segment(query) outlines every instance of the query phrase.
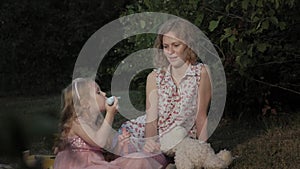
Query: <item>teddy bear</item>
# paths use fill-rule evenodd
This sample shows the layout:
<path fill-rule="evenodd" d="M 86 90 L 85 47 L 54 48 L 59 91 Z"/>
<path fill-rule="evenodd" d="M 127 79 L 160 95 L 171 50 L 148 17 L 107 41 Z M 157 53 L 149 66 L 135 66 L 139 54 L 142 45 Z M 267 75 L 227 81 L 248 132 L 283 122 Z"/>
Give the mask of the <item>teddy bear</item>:
<path fill-rule="evenodd" d="M 161 151 L 165 154 L 169 156 L 174 157 L 175 164 L 177 169 L 188 169 L 201 168 L 212 169 L 210 168 L 217 169 L 226 168 L 229 166 L 233 159 L 230 151 L 225 150 L 221 150 L 220 152 L 216 154 L 210 144 L 203 141 L 197 139 L 193 139 L 188 137 L 186 131 L 183 127 L 176 127 L 161 138 L 160 139 L 161 147 Z"/>

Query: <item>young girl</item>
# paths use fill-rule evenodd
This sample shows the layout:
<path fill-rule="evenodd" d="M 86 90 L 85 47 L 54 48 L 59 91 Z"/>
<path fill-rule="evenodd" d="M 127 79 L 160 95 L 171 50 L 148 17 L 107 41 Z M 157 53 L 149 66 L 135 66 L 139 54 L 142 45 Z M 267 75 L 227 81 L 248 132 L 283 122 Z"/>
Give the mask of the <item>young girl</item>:
<path fill-rule="evenodd" d="M 115 98 L 114 104 L 110 107 L 106 102 L 106 94 L 100 90 L 100 88 L 92 79 L 75 79 L 62 93 L 62 106 L 60 126 L 60 135 L 56 150 L 58 153 L 55 159 L 54 165 L 54 169 L 115 169 L 134 169 L 134 168 L 138 169 L 143 168 L 156 169 L 161 167 L 160 164 L 149 158 L 134 158 L 120 157 L 110 162 L 104 161 L 103 148 L 111 148 L 111 138 L 114 134 L 114 131 L 111 126 L 117 111 L 118 100 Z M 122 149 L 121 145 L 128 140 L 129 134 L 125 132 L 119 136 L 119 143 L 115 149 Z M 130 157 L 140 157 L 140 154 L 134 154 Z"/>

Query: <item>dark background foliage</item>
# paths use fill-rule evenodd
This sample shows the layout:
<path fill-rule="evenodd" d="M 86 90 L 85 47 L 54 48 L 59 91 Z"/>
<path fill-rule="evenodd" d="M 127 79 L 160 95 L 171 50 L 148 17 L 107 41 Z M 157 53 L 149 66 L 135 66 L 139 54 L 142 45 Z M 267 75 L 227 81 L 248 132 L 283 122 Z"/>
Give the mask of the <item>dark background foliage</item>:
<path fill-rule="evenodd" d="M 21 95 L 34 95 L 57 94 L 71 81 L 74 65 L 77 57 L 82 47 L 86 41 L 91 35 L 105 24 L 119 17 L 119 13 L 123 8 L 125 1 L 118 0 L 116 1 L 104 1 L 92 0 L 88 1 L 80 0 L 52 0 L 48 1 L 44 0 L 15 0 L 11 1 L 1 1 L 0 12 L 0 16 L 1 24 L 0 28 L 1 36 L 0 40 L 1 60 L 0 72 L 1 74 L 1 89 L 0 96 Z"/>
<path fill-rule="evenodd" d="M 71 81 L 73 68 L 77 57 L 86 40 L 96 31 L 107 23 L 124 15 L 148 11 L 170 13 L 186 19 L 198 26 L 213 42 L 222 60 L 226 74 L 228 90 L 226 109 L 226 115 L 234 118 L 253 117 L 275 109 L 279 112 L 285 112 L 297 107 L 300 92 L 299 85 L 300 60 L 299 43 L 299 2 L 292 0 L 285 1 L 281 0 L 222 0 L 214 1 L 201 0 L 177 1 L 159 0 L 151 1 L 145 0 L 141 1 L 75 0 L 1 0 L 0 5 L 0 54 L 1 58 L 0 67 L 1 81 L 0 96 L 4 97 L 11 96 L 56 95 Z M 106 90 L 110 88 L 109 84 L 116 65 L 129 54 L 140 49 L 151 47 L 153 43 L 153 35 L 140 35 L 125 40 L 117 44 L 107 55 L 114 56 L 104 59 L 105 63 L 99 67 L 99 71 L 97 75 L 97 80 L 104 82 L 102 87 Z M 150 71 L 145 71 L 134 78 L 131 86 L 132 90 L 144 91 L 145 87 L 145 76 Z M 143 94 L 139 100 L 139 104 L 144 104 Z"/>

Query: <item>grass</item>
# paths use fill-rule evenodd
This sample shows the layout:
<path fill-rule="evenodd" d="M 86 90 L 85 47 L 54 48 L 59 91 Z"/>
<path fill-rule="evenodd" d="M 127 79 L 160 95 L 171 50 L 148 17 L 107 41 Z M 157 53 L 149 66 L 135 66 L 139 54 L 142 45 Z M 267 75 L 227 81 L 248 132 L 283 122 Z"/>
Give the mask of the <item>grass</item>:
<path fill-rule="evenodd" d="M 274 127 L 267 129 L 262 133 L 240 144 L 233 148 L 233 152 L 237 157 L 233 164 L 231 168 L 233 169 L 252 168 L 263 169 L 267 168 L 290 169 L 296 169 L 300 168 L 300 118 L 299 114 L 294 115 L 294 119 L 291 121 L 289 125 L 282 127 Z"/>
<path fill-rule="evenodd" d="M 229 169 L 258 168 L 273 168 L 277 169 L 288 168 L 300 168 L 300 113 L 295 113 L 290 116 L 289 120 L 279 125 L 278 120 L 270 119 L 261 122 L 262 125 L 258 125 L 254 126 L 253 123 L 243 123 L 227 119 L 223 119 L 209 140 L 213 148 L 217 151 L 224 149 L 231 150 L 235 158 Z M 48 96 L 44 97 L 26 98 L 27 97 L 14 98 L 0 98 L 3 107 L 0 111 L 0 132 L 1 130 L 0 140 L 3 145 L 0 150 L 0 164 L 16 161 L 15 157 L 19 157 L 21 151 L 27 148 L 34 154 L 51 154 L 51 148 L 53 144 L 53 134 L 57 132 L 58 118 L 58 114 L 60 106 L 60 96 Z M 121 115 L 117 115 L 115 122 L 114 128 L 117 128 L 125 120 Z"/>
<path fill-rule="evenodd" d="M 249 169 L 253 168 L 258 169 L 296 169 L 300 168 L 300 118 L 300 113 L 290 114 L 290 121 L 280 120 L 285 122 L 279 124 L 277 118 L 269 118 L 259 122 L 259 124 L 253 125 L 253 123 L 242 124 L 238 122 L 228 121 L 223 120 L 212 136 L 209 140 L 213 148 L 217 151 L 223 149 L 227 149 L 231 151 L 235 159 L 229 168 L 232 169 Z M 273 123 L 269 120 L 273 119 Z M 265 121 L 268 121 L 268 126 Z"/>

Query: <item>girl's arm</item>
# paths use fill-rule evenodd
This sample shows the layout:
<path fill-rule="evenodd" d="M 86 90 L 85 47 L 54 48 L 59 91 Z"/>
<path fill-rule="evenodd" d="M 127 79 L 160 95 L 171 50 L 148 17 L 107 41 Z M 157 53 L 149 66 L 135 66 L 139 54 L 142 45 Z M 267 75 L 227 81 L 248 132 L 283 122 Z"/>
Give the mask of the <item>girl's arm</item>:
<path fill-rule="evenodd" d="M 103 147 L 106 145 L 108 138 L 110 138 L 112 132 L 114 131 L 112 127 L 112 124 L 114 120 L 114 117 L 117 111 L 116 106 L 117 108 L 118 102 L 116 98 L 115 99 L 114 105 L 110 106 L 109 107 L 106 103 L 106 114 L 102 124 L 101 123 L 101 127 L 96 131 L 91 128 L 87 125 L 83 123 L 79 123 L 79 120 L 75 120 L 77 121 L 73 122 L 72 129 L 76 135 L 80 136 L 83 139 L 89 144 L 93 146 L 96 146 Z"/>
<path fill-rule="evenodd" d="M 198 91 L 198 111 L 196 119 L 196 121 L 197 135 L 199 140 L 205 141 L 208 139 L 207 132 L 207 116 L 208 108 L 210 103 L 211 95 L 211 84 L 209 76 L 208 68 L 205 66 L 204 65 L 201 69 L 201 73 Z"/>
<path fill-rule="evenodd" d="M 152 72 L 148 75 L 146 85 L 146 116 L 145 133 L 145 137 L 148 138 L 144 147 L 144 150 L 148 152 L 152 152 L 156 150 L 159 150 L 159 144 L 155 142 L 156 140 L 151 138 L 151 137 L 156 138 L 157 134 L 158 135 L 157 131 L 158 119 L 158 113 L 157 109 L 158 105 L 158 97 L 156 83 L 156 72 Z"/>
<path fill-rule="evenodd" d="M 72 127 L 71 131 L 72 135 L 76 135 L 80 137 L 86 142 L 90 145 L 93 146 L 97 146 L 98 148 L 98 146 L 94 141 L 89 135 L 85 130 L 87 130 L 87 129 L 85 126 L 83 129 L 78 119 L 77 119 L 72 123 Z"/>

